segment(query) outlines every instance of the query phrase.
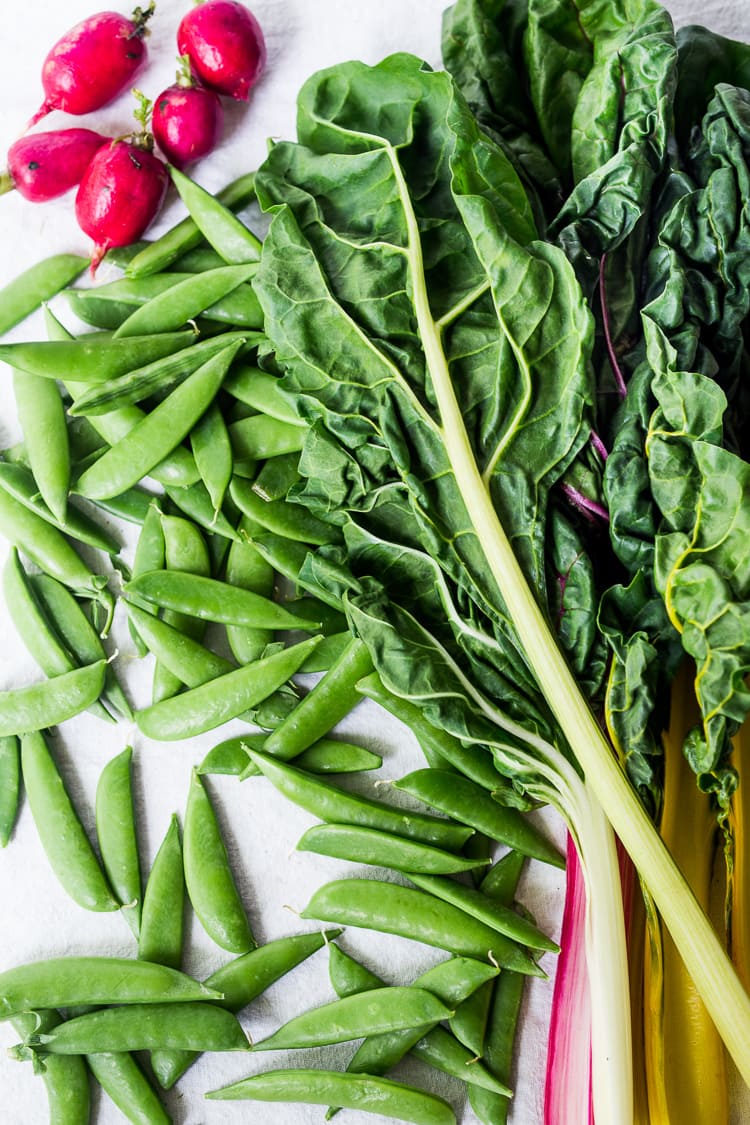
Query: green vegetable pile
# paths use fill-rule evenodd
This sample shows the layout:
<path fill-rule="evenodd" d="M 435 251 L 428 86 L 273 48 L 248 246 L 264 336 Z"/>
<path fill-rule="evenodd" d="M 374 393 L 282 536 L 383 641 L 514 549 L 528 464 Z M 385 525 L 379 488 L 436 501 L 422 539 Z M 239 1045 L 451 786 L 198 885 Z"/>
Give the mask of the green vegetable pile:
<path fill-rule="evenodd" d="M 104 286 L 65 289 L 71 310 L 94 330 L 75 339 L 49 312 L 50 341 L 0 345 L 14 376 L 24 442 L 0 462 L 0 530 L 13 545 L 4 585 L 18 631 L 49 680 L 0 695 L 3 839 L 11 834 L 21 773 L 42 841 L 63 884 L 88 909 L 124 909 L 142 958 L 118 1008 L 108 960 L 90 967 L 85 995 L 75 991 L 76 967 L 42 962 L 0 973 L 0 1011 L 19 1021 L 18 1059 L 116 1059 L 123 1073 L 92 1067 L 104 1089 L 129 1083 L 131 1120 L 155 1095 L 128 1052 L 149 1050 L 154 1078 L 168 1089 L 200 1051 L 246 1048 L 235 1013 L 301 958 L 255 946 L 203 774 L 263 777 L 324 823 L 305 833 L 300 849 L 397 872 L 397 877 L 335 880 L 316 891 L 302 918 L 401 935 L 452 954 L 411 984 L 384 982 L 330 944 L 333 1001 L 293 1019 L 257 1049 L 293 1049 L 363 1039 L 345 1071 L 269 1070 L 209 1095 L 359 1108 L 426 1125 L 456 1120 L 444 1100 L 383 1077 L 409 1052 L 463 1081 L 478 1120 L 495 1125 L 510 1114 L 514 1034 L 526 976 L 543 974 L 538 958 L 559 948 L 513 900 L 524 861 L 564 862 L 526 813 L 551 803 L 569 826 L 569 925 L 564 925 L 555 1011 L 582 1011 L 580 960 L 585 950 L 590 1016 L 570 1042 L 553 1013 L 545 1125 L 582 1099 L 598 1123 L 729 1121 L 725 1050 L 750 1082 L 747 674 L 750 670 L 750 472 L 746 431 L 750 285 L 750 48 L 694 27 L 675 34 L 668 13 L 652 0 L 458 0 L 444 15 L 444 72 L 402 53 L 371 67 L 354 61 L 314 75 L 299 92 L 296 142 L 274 143 L 263 166 L 213 198 L 178 171 L 172 178 L 191 216 L 158 241 L 110 256 L 125 276 Z M 123 596 L 136 651 L 156 656 L 153 702 L 133 716 L 142 734 L 159 741 L 186 739 L 242 717 L 262 732 L 219 742 L 193 777 L 181 842 L 174 822 L 142 893 L 127 751 L 104 770 L 98 819 L 99 867 L 40 732 L 87 708 L 128 716 L 130 708 L 103 646 L 115 595 L 71 547 L 71 537 L 118 557 L 91 514 L 97 506 L 141 525 L 132 573 L 124 573 Z M 328 736 L 364 694 L 381 704 L 415 732 L 429 766 L 397 782 L 426 812 L 346 791 L 322 774 L 373 769 L 379 758 Z M 207 934 L 237 959 L 200 986 L 181 975 L 183 870 L 190 904 Z M 54 261 L 21 278 L 7 298 L 16 320 L 67 284 L 83 263 Z M 271 221 L 263 245 L 236 214 L 254 196 Z M 707 915 L 718 870 L 725 903 L 718 934 Z M 268 955 L 273 965 L 257 988 L 243 978 L 244 966 Z M 298 672 L 324 673 L 303 698 L 291 678 Z M 46 1066 L 51 1099 L 68 1080 Z M 574 922 L 580 880 L 587 900 Z"/>

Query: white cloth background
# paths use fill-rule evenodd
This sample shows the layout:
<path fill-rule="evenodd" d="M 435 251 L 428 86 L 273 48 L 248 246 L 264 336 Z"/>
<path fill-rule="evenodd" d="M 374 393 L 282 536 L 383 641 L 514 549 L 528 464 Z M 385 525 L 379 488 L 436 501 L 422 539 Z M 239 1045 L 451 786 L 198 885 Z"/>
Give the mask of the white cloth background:
<path fill-rule="evenodd" d="M 219 149 L 192 172 L 206 186 L 213 190 L 262 161 L 267 137 L 294 137 L 295 96 L 303 80 L 316 69 L 356 57 L 371 63 L 394 51 L 413 51 L 438 66 L 442 0 L 381 0 L 367 4 L 341 0 L 257 0 L 252 6 L 267 35 L 268 71 L 247 106 L 226 104 L 226 135 Z M 236 872 L 259 942 L 314 928 L 294 917 L 322 882 L 354 872 L 354 867 L 292 851 L 311 818 L 278 796 L 264 780 L 212 779 L 211 783 Z M 93 915 L 78 908 L 59 886 L 42 851 L 28 808 L 24 805 L 12 843 L 0 856 L 0 969 L 53 954 L 135 954 L 131 933 L 120 915 Z M 151 744 L 126 723 L 111 728 L 87 716 L 64 725 L 53 746 L 86 827 L 92 829 L 95 785 L 103 765 L 128 742 L 132 742 L 141 847 L 147 871 L 174 811 L 183 814 L 191 766 L 219 739 L 214 734 L 179 744 Z M 96 7 L 90 0 L 25 0 L 3 24 L 3 65 L 0 69 L 0 151 L 4 152 L 42 100 L 39 72 L 44 54 L 57 38 Z M 321 1121 L 323 1110 L 313 1107 L 203 1101 L 202 1093 L 253 1072 L 284 1064 L 282 1057 L 224 1055 L 205 1056 L 165 1100 L 178 1125 L 235 1121 L 299 1125 Z M 36 207 L 13 193 L 0 199 L 0 287 L 33 262 L 57 251 L 87 252 L 88 246 L 74 222 L 73 195 Z M 544 1068 L 551 981 L 529 986 L 519 1044 L 513 1125 L 536 1125 L 542 1120 L 540 1081 Z M 331 998 L 325 953 L 319 953 L 255 1003 L 243 1019 L 251 1035 L 259 1040 L 300 1010 Z M 47 1120 L 44 1090 L 29 1066 L 7 1061 L 3 1048 L 16 1041 L 9 1024 L 0 1024 L 0 1125 L 39 1125 Z M 421 764 L 421 757 L 409 734 L 373 705 L 362 705 L 348 720 L 344 729 L 384 755 L 381 778 L 396 777 Z M 343 944 L 394 983 L 405 983 L 438 957 L 426 947 L 350 929 Z M 174 33 L 189 0 L 158 0 L 149 43 L 150 61 L 137 83 L 152 98 L 173 79 L 176 50 Z M 701 21 L 726 34 L 750 39 L 750 8 L 742 0 L 673 0 L 668 5 L 679 22 Z M 557 935 L 564 877 L 535 863 L 524 880 L 522 895 L 544 927 Z M 4 605 L 0 604 L 0 689 L 29 682 L 40 675 L 17 638 Z M 119 613 L 113 636 L 121 652 L 120 667 L 133 704 L 144 705 L 149 698 L 150 663 L 137 660 Z M 86 120 L 54 113 L 42 129 L 81 123 L 115 135 L 129 131 L 131 107 L 127 95 Z M 185 967 L 202 977 L 227 959 L 191 921 Z M 454 1086 L 407 1061 L 397 1074 L 429 1085 L 452 1102 L 463 1125 L 476 1121 Z M 0 449 L 19 438 L 8 369 L 0 369 Z M 344 1066 L 348 1048 L 294 1055 L 296 1064 Z M 95 1121 L 106 1125 L 123 1118 L 105 1097 L 97 1099 Z M 43 338 L 38 318 L 17 328 L 11 338 Z M 172 224 L 182 211 L 172 199 L 153 232 Z M 554 816 L 545 817 L 550 831 L 562 846 L 564 829 Z M 132 558 L 135 530 L 125 526 L 126 558 Z M 372 1119 L 354 1111 L 345 1116 L 354 1125 Z M 372 775 L 350 783 L 368 790 Z M 552 977 L 555 959 L 547 955 L 545 962 Z M 102 266 L 101 281 L 111 276 Z"/>

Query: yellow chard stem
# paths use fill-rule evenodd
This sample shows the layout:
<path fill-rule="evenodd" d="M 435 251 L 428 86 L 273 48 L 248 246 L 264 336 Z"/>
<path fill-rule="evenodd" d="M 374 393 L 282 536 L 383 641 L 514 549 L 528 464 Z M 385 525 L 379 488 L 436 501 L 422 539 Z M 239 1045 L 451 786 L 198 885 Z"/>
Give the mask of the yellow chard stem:
<path fill-rule="evenodd" d="M 733 847 L 732 860 L 729 876 L 730 898 L 730 925 L 729 932 L 732 961 L 746 989 L 750 990 L 750 881 L 750 720 L 746 720 L 733 741 L 733 764 L 739 775 L 739 786 L 732 798 L 729 821 Z"/>

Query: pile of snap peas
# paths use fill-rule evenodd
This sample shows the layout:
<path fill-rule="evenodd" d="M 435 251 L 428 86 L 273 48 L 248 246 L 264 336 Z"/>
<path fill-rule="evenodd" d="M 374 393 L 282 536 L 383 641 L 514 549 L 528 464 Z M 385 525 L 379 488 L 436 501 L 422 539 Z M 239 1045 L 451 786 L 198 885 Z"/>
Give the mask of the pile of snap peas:
<path fill-rule="evenodd" d="M 0 845 L 9 844 L 23 791 L 51 867 L 73 901 L 85 910 L 121 910 L 138 945 L 134 958 L 51 958 L 0 972 L 0 1018 L 12 1020 L 21 1038 L 11 1057 L 35 1062 L 47 1086 L 51 1122 L 89 1122 L 91 1075 L 133 1123 L 171 1120 L 156 1090 L 170 1090 L 202 1051 L 297 1050 L 361 1040 L 345 1069 L 273 1069 L 207 1093 L 208 1098 L 303 1102 L 329 1107 L 328 1116 L 348 1107 L 425 1125 L 456 1122 L 455 1111 L 443 1098 L 386 1076 L 408 1054 L 462 1082 L 475 1115 L 488 1125 L 505 1122 L 511 1105 L 513 1046 L 525 979 L 545 975 L 538 960 L 559 948 L 514 900 L 526 860 L 563 866 L 558 851 L 526 815 L 508 803 L 490 757 L 429 725 L 416 707 L 387 691 L 363 642 L 350 630 L 343 606 L 304 564 L 310 554 L 342 541 L 339 528 L 313 516 L 289 498 L 308 427 L 281 384 L 263 333 L 262 313 L 251 286 L 262 244 L 239 215 L 253 199 L 254 177 L 244 175 L 214 197 L 176 171 L 172 175 L 189 215 L 159 239 L 108 255 L 123 276 L 90 289 L 74 284 L 86 260 L 64 254 L 32 267 L 0 295 L 0 335 L 43 304 L 48 339 L 0 344 L 0 358 L 11 367 L 22 442 L 0 454 L 0 533 L 9 544 L 2 589 L 14 627 L 44 678 L 0 692 Z M 300 838 L 297 849 L 377 869 L 378 877 L 337 879 L 317 889 L 300 917 L 335 928 L 256 945 L 206 779 L 218 773 L 263 786 L 266 782 L 320 821 Z M 238 720 L 248 731 L 219 741 L 193 771 L 182 823 L 174 816 L 144 880 L 129 746 L 105 764 L 98 781 L 93 845 L 57 765 L 52 731 L 87 709 L 103 723 L 134 722 L 142 736 L 160 742 L 187 740 Z M 342 788 L 335 775 L 378 769 L 381 756 L 331 735 L 363 697 L 371 698 L 412 729 L 428 763 L 394 786 L 414 799 L 411 807 Z M 325 945 L 335 1000 L 299 1014 L 253 1048 L 237 1014 L 281 976 Z M 439 949 L 444 959 L 410 983 L 385 983 L 337 944 L 343 927 L 362 927 Z M 234 958 L 202 983 L 182 973 L 186 903 L 209 938 Z M 153 658 L 152 701 L 134 711 L 120 677 L 125 657 Z M 129 564 L 109 527 L 113 516 L 137 527 L 137 543 Z M 126 612 L 131 652 L 114 653 L 109 633 L 116 609 Z M 75 336 L 47 304 L 53 298 L 88 327 Z M 299 673 L 320 676 L 305 694 L 293 678 Z"/>

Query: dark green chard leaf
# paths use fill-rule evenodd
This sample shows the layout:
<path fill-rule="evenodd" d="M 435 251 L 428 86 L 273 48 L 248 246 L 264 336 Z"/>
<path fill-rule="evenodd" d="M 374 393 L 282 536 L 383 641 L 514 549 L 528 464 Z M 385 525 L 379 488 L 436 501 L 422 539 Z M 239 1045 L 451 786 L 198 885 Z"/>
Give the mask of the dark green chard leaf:
<path fill-rule="evenodd" d="M 675 95 L 675 132 L 681 148 L 687 151 L 693 129 L 699 126 L 717 85 L 724 84 L 750 89 L 750 45 L 729 39 L 699 25 L 690 25 L 677 30 L 676 37 L 678 49 L 678 83 Z"/>

